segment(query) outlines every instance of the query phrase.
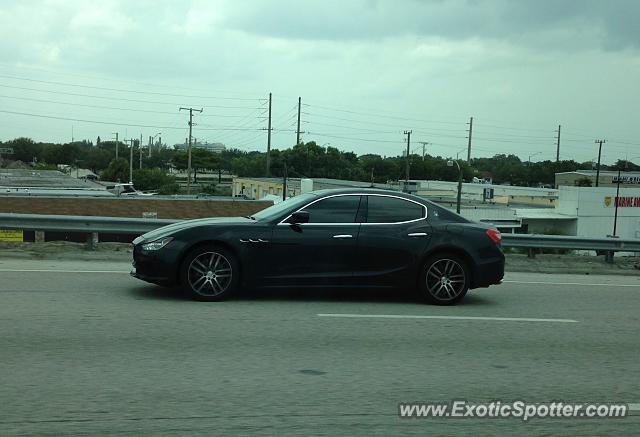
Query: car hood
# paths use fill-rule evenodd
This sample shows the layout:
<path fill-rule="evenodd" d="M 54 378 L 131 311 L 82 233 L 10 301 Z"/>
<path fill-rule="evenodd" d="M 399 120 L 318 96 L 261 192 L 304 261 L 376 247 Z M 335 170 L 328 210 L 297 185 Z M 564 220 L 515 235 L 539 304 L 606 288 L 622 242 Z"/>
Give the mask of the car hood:
<path fill-rule="evenodd" d="M 183 230 L 201 226 L 221 225 L 222 226 L 234 224 L 245 224 L 253 221 L 252 219 L 241 217 L 221 217 L 217 218 L 210 218 L 187 220 L 180 221 L 166 226 L 161 227 L 137 237 L 133 242 L 133 244 L 138 244 L 143 242 L 152 241 L 168 236 Z"/>

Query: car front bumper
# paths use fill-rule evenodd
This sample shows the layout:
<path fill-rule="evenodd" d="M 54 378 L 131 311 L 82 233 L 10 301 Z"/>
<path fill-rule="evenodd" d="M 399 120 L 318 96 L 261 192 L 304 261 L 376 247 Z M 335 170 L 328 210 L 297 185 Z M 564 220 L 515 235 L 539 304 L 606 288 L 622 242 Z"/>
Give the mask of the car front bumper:
<path fill-rule="evenodd" d="M 132 268 L 130 275 L 136 278 L 144 281 L 161 285 L 174 285 L 178 283 L 178 274 L 180 259 L 180 253 L 178 245 L 171 242 L 168 246 L 156 251 L 144 251 L 140 244 L 134 246 Z"/>

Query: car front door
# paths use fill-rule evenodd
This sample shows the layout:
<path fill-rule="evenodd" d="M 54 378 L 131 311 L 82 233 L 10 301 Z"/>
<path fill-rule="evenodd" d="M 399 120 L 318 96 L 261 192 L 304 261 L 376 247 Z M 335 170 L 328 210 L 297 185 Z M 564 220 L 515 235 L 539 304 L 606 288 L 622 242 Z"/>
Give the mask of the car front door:
<path fill-rule="evenodd" d="M 290 223 L 286 220 L 274 226 L 269 248 L 270 256 L 268 263 L 269 269 L 263 273 L 262 287 L 326 287 L 349 286 L 352 282 L 357 252 L 357 244 L 360 227 L 358 216 L 361 199 L 361 195 L 336 195 L 317 200 L 299 210 L 309 212 L 309 222 L 300 224 Z"/>
<path fill-rule="evenodd" d="M 366 216 L 363 221 L 358 239 L 358 266 L 354 273 L 354 278 L 357 282 L 370 287 L 387 287 L 408 286 L 414 284 L 420 259 L 427 249 L 430 239 L 431 227 L 426 219 L 427 211 L 425 206 L 412 200 L 391 195 L 384 195 L 373 194 L 365 196 L 363 202 L 366 207 Z"/>

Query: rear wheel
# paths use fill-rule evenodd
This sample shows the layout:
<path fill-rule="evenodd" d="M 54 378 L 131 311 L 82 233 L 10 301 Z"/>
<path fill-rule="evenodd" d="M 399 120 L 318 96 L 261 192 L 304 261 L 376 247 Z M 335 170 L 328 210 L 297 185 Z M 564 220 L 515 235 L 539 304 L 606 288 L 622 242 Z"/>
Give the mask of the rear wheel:
<path fill-rule="evenodd" d="M 194 299 L 205 301 L 219 301 L 227 298 L 236 291 L 239 278 L 239 265 L 234 256 L 226 249 L 212 245 L 208 245 L 197 248 L 186 257 L 181 267 L 181 282 L 187 293 Z"/>
<path fill-rule="evenodd" d="M 452 305 L 462 300 L 468 291 L 470 283 L 470 270 L 465 261 L 457 255 L 449 254 L 438 254 L 429 258 L 421 271 L 419 286 L 419 290 L 423 298 L 429 303 L 440 305 Z"/>

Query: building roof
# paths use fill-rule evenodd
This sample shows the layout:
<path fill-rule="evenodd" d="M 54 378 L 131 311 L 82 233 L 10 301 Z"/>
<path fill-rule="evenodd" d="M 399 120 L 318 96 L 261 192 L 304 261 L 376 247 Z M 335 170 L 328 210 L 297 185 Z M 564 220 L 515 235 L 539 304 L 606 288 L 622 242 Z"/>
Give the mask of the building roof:
<path fill-rule="evenodd" d="M 575 216 L 567 215 L 558 213 L 553 210 L 545 209 L 547 208 L 517 208 L 515 211 L 515 216 L 519 218 L 526 219 L 544 219 L 567 220 L 575 220 L 578 218 Z"/>
<path fill-rule="evenodd" d="M 595 177 L 597 173 L 597 170 L 575 170 L 577 171 L 562 172 L 554 173 L 557 175 L 575 174 L 584 176 L 589 177 L 591 176 Z M 613 171 L 607 170 L 602 170 L 599 172 L 600 176 L 611 176 L 613 177 L 618 175 L 618 170 Z M 640 172 L 621 171 L 620 174 L 629 177 L 629 176 L 634 177 L 640 177 Z"/>
<path fill-rule="evenodd" d="M 0 169 L 0 187 L 25 188 L 60 189 L 74 188 L 81 189 L 95 188 L 97 186 L 83 180 L 72 177 L 56 170 L 11 169 Z"/>

